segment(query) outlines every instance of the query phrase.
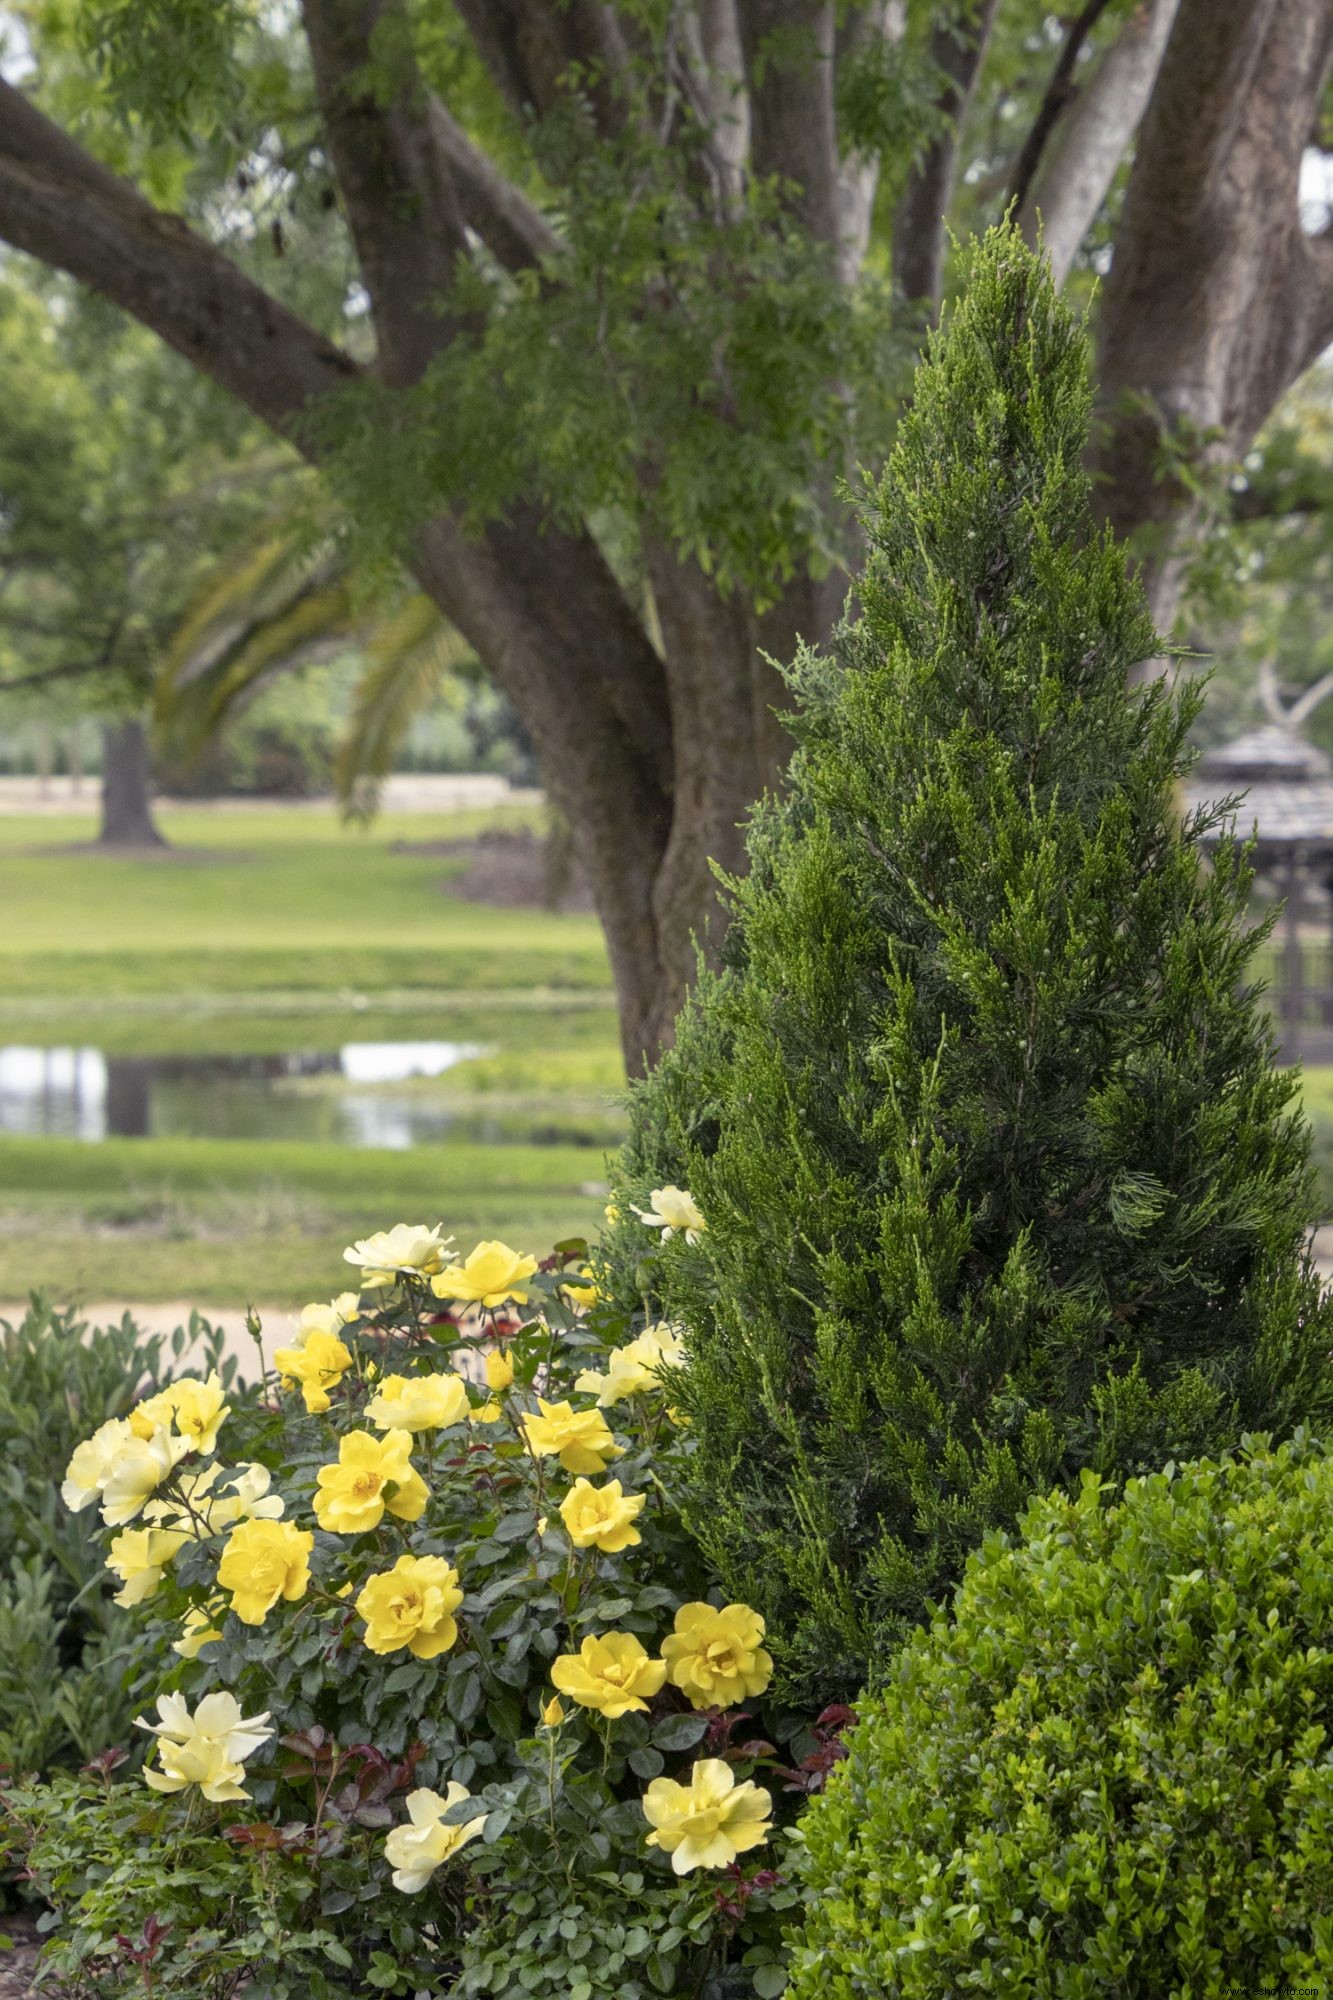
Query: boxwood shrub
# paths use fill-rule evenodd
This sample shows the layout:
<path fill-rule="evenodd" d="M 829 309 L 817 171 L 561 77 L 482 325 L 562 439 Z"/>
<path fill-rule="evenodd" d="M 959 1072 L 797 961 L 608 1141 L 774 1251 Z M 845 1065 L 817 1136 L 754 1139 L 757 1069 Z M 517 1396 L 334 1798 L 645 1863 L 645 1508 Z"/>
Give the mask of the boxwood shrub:
<path fill-rule="evenodd" d="M 804 1822 L 806 1914 L 794 1953 L 791 2000 L 860 2000 L 867 1995 L 935 2000 L 962 1992 L 1132 2000 L 1204 2000 L 1230 1993 L 1323 1991 L 1333 1953 L 1333 1456 L 1304 1432 L 1271 1455 L 1262 1446 L 1129 1482 L 1118 1503 L 1090 1471 L 1078 1490 L 1033 1502 L 1016 1537 L 995 1534 L 969 1562 L 954 1605 L 908 1642 L 883 1693 L 867 1704 L 847 1757 Z"/>

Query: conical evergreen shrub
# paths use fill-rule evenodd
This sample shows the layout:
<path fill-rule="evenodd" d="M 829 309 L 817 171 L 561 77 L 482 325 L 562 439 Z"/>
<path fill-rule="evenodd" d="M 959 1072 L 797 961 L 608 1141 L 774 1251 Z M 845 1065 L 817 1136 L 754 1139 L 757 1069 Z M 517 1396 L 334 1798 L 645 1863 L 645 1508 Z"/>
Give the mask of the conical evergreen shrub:
<path fill-rule="evenodd" d="M 673 1051 L 635 1095 L 608 1253 L 626 1291 L 641 1289 L 687 1329 L 690 1365 L 676 1396 L 693 1429 L 686 1519 L 731 1593 L 764 1611 L 789 1693 L 826 1699 L 874 1681 L 898 1639 L 951 1584 L 989 1525 L 1013 1522 L 1031 1494 L 1091 1468 L 1124 1475 L 1327 1414 L 1333 1325 L 1304 1245 L 1317 1209 L 1306 1129 L 1255 993 L 1244 852 L 1224 841 L 1210 866 L 1201 857 L 1202 815 L 1180 822 L 1176 802 L 1197 695 L 1126 689 L 1129 670 L 1158 649 L 1143 597 L 1115 543 L 1095 528 L 1083 462 L 1090 412 L 1084 332 L 1017 235 L 1000 229 L 974 250 L 963 300 L 932 344 L 872 514 L 859 612 L 826 659 L 804 655 L 793 670 L 800 742 L 787 797 L 756 812 L 724 971 L 702 979 Z M 677 1234 L 652 1255 L 631 1206 L 666 1181 L 690 1188 L 708 1225 L 694 1246 Z"/>

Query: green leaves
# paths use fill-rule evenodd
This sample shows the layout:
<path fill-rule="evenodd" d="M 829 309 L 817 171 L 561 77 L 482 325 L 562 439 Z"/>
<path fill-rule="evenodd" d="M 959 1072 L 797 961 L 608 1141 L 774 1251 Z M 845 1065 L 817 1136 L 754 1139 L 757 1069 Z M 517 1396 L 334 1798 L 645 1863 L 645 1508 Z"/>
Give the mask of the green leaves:
<path fill-rule="evenodd" d="M 873 1989 L 925 2000 L 964 1988 L 981 1949 L 1012 1991 L 1055 1991 L 1090 2000 L 1119 1983 L 1143 1994 L 1186 1990 L 1217 2000 L 1242 1976 L 1257 1988 L 1319 1978 L 1333 1893 L 1333 1771 L 1325 1752 L 1333 1715 L 1333 1658 L 1324 1642 L 1333 1595 L 1333 1459 L 1303 1431 L 1274 1454 L 1248 1438 L 1235 1460 L 1198 1463 L 1130 1482 L 1119 1501 L 1088 1474 L 1076 1493 L 1033 1502 L 1013 1540 L 997 1536 L 969 1562 L 954 1605 L 909 1643 L 883 1696 L 864 1705 L 846 1762 L 803 1822 L 805 1914 L 793 1941 L 792 2000 L 844 2000 Z"/>

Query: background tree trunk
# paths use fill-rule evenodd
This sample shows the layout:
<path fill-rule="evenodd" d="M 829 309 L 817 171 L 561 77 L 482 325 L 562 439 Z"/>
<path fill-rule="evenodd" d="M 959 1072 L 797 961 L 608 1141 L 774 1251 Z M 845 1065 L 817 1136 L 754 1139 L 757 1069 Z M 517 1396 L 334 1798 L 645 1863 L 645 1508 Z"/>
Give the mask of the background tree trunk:
<path fill-rule="evenodd" d="M 167 844 L 153 819 L 151 800 L 151 776 L 147 739 L 143 724 L 136 718 L 124 718 L 102 724 L 102 818 L 98 839 L 101 846 L 162 847 Z"/>

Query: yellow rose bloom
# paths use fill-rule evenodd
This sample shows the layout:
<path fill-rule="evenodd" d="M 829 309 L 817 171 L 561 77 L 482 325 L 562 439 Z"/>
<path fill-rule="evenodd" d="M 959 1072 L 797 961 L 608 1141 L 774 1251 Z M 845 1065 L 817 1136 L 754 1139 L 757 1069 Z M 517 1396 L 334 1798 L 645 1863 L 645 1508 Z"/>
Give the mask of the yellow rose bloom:
<path fill-rule="evenodd" d="M 619 1480 L 612 1480 L 597 1488 L 584 1478 L 579 1478 L 564 1499 L 559 1510 L 571 1542 L 575 1548 L 595 1547 L 607 1554 L 614 1554 L 641 1542 L 642 1537 L 633 1524 L 646 1503 L 646 1495 L 624 1495 Z"/>
<path fill-rule="evenodd" d="M 274 1364 L 281 1376 L 283 1389 L 289 1390 L 299 1382 L 302 1389 L 306 1410 L 315 1415 L 330 1409 L 330 1390 L 353 1365 L 353 1356 L 345 1344 L 335 1333 L 312 1328 L 302 1345 L 275 1350 Z"/>
<path fill-rule="evenodd" d="M 706 1221 L 689 1191 L 669 1184 L 651 1191 L 648 1209 L 634 1208 L 633 1212 L 646 1225 L 660 1230 L 663 1243 L 669 1241 L 675 1233 L 682 1234 L 688 1244 L 694 1245 L 707 1228 Z"/>
<path fill-rule="evenodd" d="M 162 1485 L 192 1448 L 190 1439 L 159 1429 L 148 1439 L 132 1436 L 107 1479 L 102 1492 L 102 1519 L 108 1527 L 123 1526 L 138 1515 L 155 1491 Z"/>
<path fill-rule="evenodd" d="M 226 1404 L 219 1375 L 214 1370 L 206 1381 L 186 1377 L 169 1385 L 131 1410 L 129 1421 L 134 1435 L 147 1441 L 158 1428 L 174 1429 L 177 1434 L 188 1439 L 192 1450 L 208 1456 L 216 1449 L 218 1428 L 230 1412 L 230 1406 Z"/>
<path fill-rule="evenodd" d="M 502 1348 L 489 1350 L 484 1357 L 484 1372 L 487 1385 L 494 1395 L 502 1394 L 511 1387 L 515 1375 L 514 1365 L 507 1351 Z"/>
<path fill-rule="evenodd" d="M 393 1374 L 384 1378 L 375 1397 L 367 1404 L 366 1417 L 379 1429 L 401 1428 L 414 1433 L 425 1430 L 449 1428 L 465 1419 L 470 1409 L 466 1386 L 461 1377 L 454 1373 L 440 1373 L 423 1376 L 407 1377 Z"/>
<path fill-rule="evenodd" d="M 541 1727 L 552 1730 L 559 1728 L 566 1719 L 566 1711 L 558 1696 L 553 1696 L 541 1709 Z"/>
<path fill-rule="evenodd" d="M 380 1289 L 394 1284 L 402 1276 L 425 1279 L 441 1271 L 453 1238 L 443 1238 L 439 1228 L 429 1229 L 424 1223 L 415 1225 L 401 1224 L 356 1243 L 344 1251 L 344 1260 L 361 1268 L 362 1284 L 369 1289 Z"/>
<path fill-rule="evenodd" d="M 320 1527 L 335 1533 L 360 1533 L 377 1527 L 386 1511 L 409 1523 L 421 1518 L 430 1494 L 421 1476 L 410 1463 L 412 1435 L 404 1429 L 392 1429 L 380 1439 L 365 1431 L 350 1432 L 341 1438 L 338 1463 L 319 1468 L 313 1506 Z"/>
<path fill-rule="evenodd" d="M 578 1273 L 561 1278 L 561 1286 L 576 1306 L 587 1309 L 596 1303 L 601 1293 L 591 1268 L 585 1265 Z"/>
<path fill-rule="evenodd" d="M 392 1829 L 385 1840 L 385 1854 L 393 1869 L 392 1884 L 404 1893 L 416 1893 L 425 1888 L 434 1873 L 481 1833 L 485 1823 L 485 1814 L 460 1824 L 444 1825 L 443 1813 L 471 1796 L 461 1784 L 451 1781 L 444 1797 L 426 1787 L 412 1791 L 406 1801 L 410 1824 Z"/>
<path fill-rule="evenodd" d="M 600 1408 L 610 1407 L 632 1395 L 660 1389 L 659 1371 L 663 1368 L 684 1366 L 685 1357 L 681 1334 L 670 1325 L 660 1324 L 647 1328 L 624 1346 L 610 1351 L 606 1372 L 584 1371 L 575 1381 L 576 1390 L 596 1393 Z"/>
<path fill-rule="evenodd" d="M 510 1299 L 522 1304 L 527 1302 L 528 1293 L 523 1282 L 537 1270 L 537 1259 L 518 1253 L 499 1241 L 480 1242 L 463 1262 L 451 1265 L 432 1281 L 432 1289 L 436 1296 L 446 1300 L 496 1307 Z"/>
<path fill-rule="evenodd" d="M 474 1424 L 482 1424 L 489 1425 L 502 1421 L 505 1414 L 503 1407 L 498 1401 L 492 1399 L 479 1408 L 471 1410 L 469 1414 L 469 1421 Z"/>
<path fill-rule="evenodd" d="M 245 1759 L 273 1735 L 267 1712 L 245 1719 L 233 1694 L 217 1690 L 202 1699 L 192 1717 L 181 1694 L 167 1694 L 158 1698 L 159 1723 L 150 1723 L 140 1716 L 134 1723 L 156 1736 L 160 1770 L 145 1765 L 143 1776 L 148 1785 L 159 1792 L 174 1793 L 196 1784 L 210 1802 L 221 1803 L 249 1798 L 241 1783 Z"/>
<path fill-rule="evenodd" d="M 684 1692 L 695 1709 L 726 1708 L 763 1693 L 770 1680 L 773 1666 L 771 1656 L 761 1648 L 766 1626 L 762 1617 L 748 1606 L 733 1603 L 720 1610 L 700 1601 L 682 1606 L 676 1613 L 674 1634 L 664 1641 L 661 1652 L 673 1684 Z"/>
<path fill-rule="evenodd" d="M 417 1659 L 429 1660 L 452 1648 L 459 1636 L 454 1613 L 464 1597 L 456 1569 L 441 1557 L 403 1555 L 390 1571 L 370 1576 L 356 1599 L 356 1609 L 366 1623 L 365 1644 L 375 1654 L 386 1654 L 405 1648 Z"/>
<path fill-rule="evenodd" d="M 623 1448 L 617 1445 L 600 1412 L 594 1410 L 575 1412 L 567 1401 L 552 1404 L 538 1397 L 539 1414 L 524 1413 L 521 1422 L 529 1448 L 537 1456 L 557 1456 L 566 1471 L 576 1475 L 601 1472 L 612 1458 L 623 1455 Z"/>
<path fill-rule="evenodd" d="M 187 1661 L 196 1659 L 204 1645 L 222 1637 L 222 1630 L 212 1622 L 220 1614 L 222 1601 L 218 1600 L 208 1607 L 191 1606 L 181 1623 L 181 1634 L 171 1649 Z"/>
<path fill-rule="evenodd" d="M 314 1546 L 313 1535 L 287 1522 L 251 1518 L 232 1529 L 218 1566 L 217 1579 L 220 1588 L 230 1593 L 232 1610 L 247 1624 L 260 1625 L 280 1597 L 292 1603 L 303 1597 L 310 1583 L 309 1558 Z"/>
<path fill-rule="evenodd" d="M 176 1527 L 192 1536 L 217 1533 L 246 1517 L 280 1519 L 286 1509 L 282 1498 L 269 1492 L 271 1478 L 267 1468 L 257 1462 L 227 1471 L 215 1461 L 196 1469 L 180 1471 L 178 1481 L 183 1503 L 150 1500 L 143 1509 L 144 1519 L 158 1525 Z"/>
<path fill-rule="evenodd" d="M 653 1780 L 643 1797 L 643 1809 L 652 1829 L 645 1842 L 670 1855 L 674 1873 L 680 1877 L 697 1868 L 726 1868 L 741 1854 L 765 1842 L 771 1831 L 771 1794 L 750 1781 L 737 1784 L 732 1768 L 722 1759 L 700 1759 L 693 1766 L 688 1787 L 665 1777 Z"/>
<path fill-rule="evenodd" d="M 135 1436 L 128 1419 L 115 1418 L 106 1421 L 86 1440 L 76 1447 L 69 1461 L 61 1491 L 64 1504 L 76 1513 L 100 1499 L 106 1483 Z"/>
<path fill-rule="evenodd" d="M 341 1294 L 327 1304 L 316 1302 L 309 1303 L 302 1309 L 291 1344 L 296 1347 L 303 1347 L 312 1333 L 317 1332 L 338 1336 L 345 1327 L 360 1319 L 359 1293 L 349 1291 Z"/>
<path fill-rule="evenodd" d="M 115 1603 L 128 1607 L 144 1602 L 155 1594 L 161 1582 L 167 1566 L 188 1538 L 186 1533 L 154 1527 L 138 1529 L 126 1529 L 112 1539 L 106 1565 L 119 1579 L 123 1587 L 115 1596 Z"/>
<path fill-rule="evenodd" d="M 592 1708 L 614 1721 L 629 1712 L 646 1710 L 648 1699 L 660 1692 L 666 1676 L 665 1661 L 650 1658 L 638 1639 L 631 1634 L 612 1633 L 584 1638 L 578 1654 L 560 1655 L 553 1663 L 550 1676 L 556 1688 L 584 1707 Z"/>

